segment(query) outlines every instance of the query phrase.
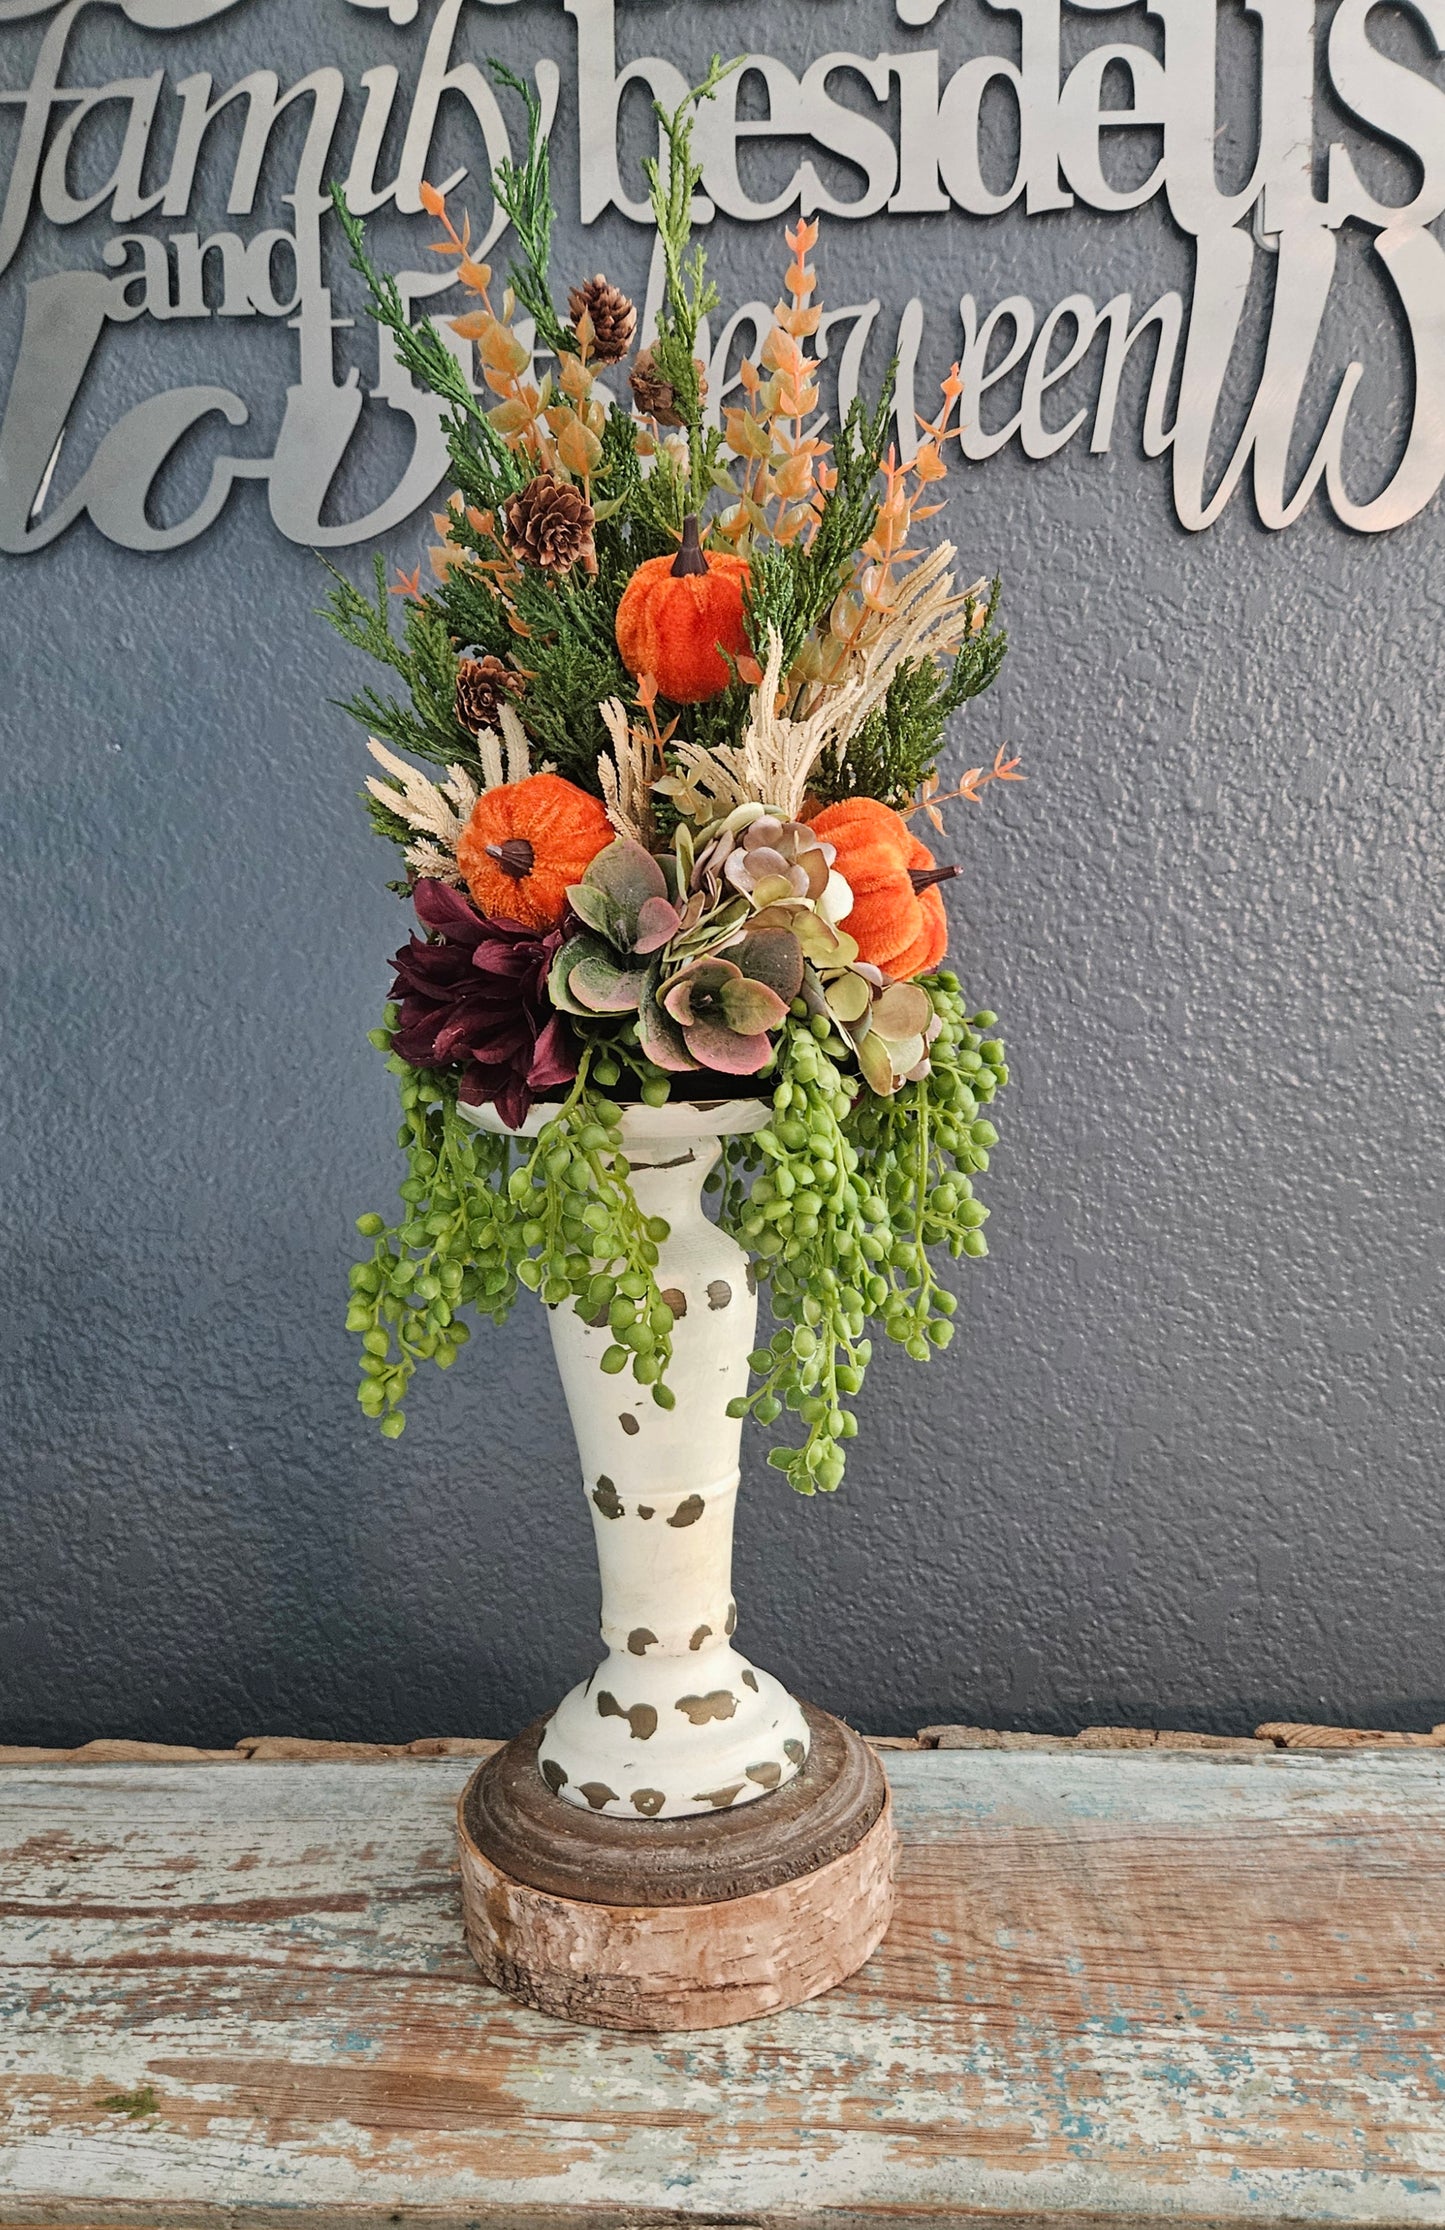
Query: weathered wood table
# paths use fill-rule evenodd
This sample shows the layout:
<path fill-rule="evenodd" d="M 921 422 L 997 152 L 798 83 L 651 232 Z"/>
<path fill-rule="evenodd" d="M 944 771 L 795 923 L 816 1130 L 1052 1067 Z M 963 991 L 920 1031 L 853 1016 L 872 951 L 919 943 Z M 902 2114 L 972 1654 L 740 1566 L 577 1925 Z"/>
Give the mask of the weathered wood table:
<path fill-rule="evenodd" d="M 467 1762 L 17 1769 L 0 1773 L 0 2223 L 311 2229 L 315 2226 L 761 2224 L 897 2225 L 1087 2217 L 1107 2221 L 1445 2223 L 1445 1755 L 1028 1755 L 938 1751 L 889 1756 L 904 1847 L 899 1916 L 883 1950 L 849 1986 L 806 2008 L 731 2031 L 648 2039 L 570 2028 L 522 2012 L 480 1982 L 461 1944 L 451 1820 Z"/>

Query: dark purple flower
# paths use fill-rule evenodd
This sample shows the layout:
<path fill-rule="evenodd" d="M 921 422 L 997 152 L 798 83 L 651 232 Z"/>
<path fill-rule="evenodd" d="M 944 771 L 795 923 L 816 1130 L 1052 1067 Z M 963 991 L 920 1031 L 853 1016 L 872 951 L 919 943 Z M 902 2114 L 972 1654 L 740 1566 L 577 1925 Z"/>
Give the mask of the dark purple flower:
<path fill-rule="evenodd" d="M 562 928 L 544 934 L 508 919 L 484 917 L 463 893 L 433 879 L 418 882 L 412 894 L 419 919 L 434 938 L 413 937 L 395 957 L 396 976 L 391 996 L 402 1004 L 393 1048 L 407 1063 L 420 1068 L 461 1068 L 459 1098 L 469 1105 L 493 1103 L 506 1125 L 519 1128 L 534 1100 L 576 1077 L 579 1054 L 570 1032 L 547 998 L 547 974 L 566 934 Z"/>

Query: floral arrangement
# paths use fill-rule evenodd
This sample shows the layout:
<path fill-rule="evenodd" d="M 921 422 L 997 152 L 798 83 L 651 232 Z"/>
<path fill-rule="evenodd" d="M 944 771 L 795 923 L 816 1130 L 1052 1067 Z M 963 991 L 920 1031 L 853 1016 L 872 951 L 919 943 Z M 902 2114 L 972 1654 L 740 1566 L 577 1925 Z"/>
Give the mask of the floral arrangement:
<path fill-rule="evenodd" d="M 640 346 L 635 306 L 600 275 L 571 288 L 564 319 L 549 288 L 551 196 L 546 142 L 530 90 L 497 68 L 530 110 L 529 154 L 492 181 L 513 228 L 518 260 L 501 290 L 434 188 L 422 195 L 472 307 L 442 334 L 411 323 L 395 283 L 375 269 L 338 190 L 335 204 L 371 301 L 407 368 L 445 404 L 456 492 L 438 519 L 431 580 L 402 579 L 400 635 L 380 557 L 373 599 L 339 577 L 329 615 L 344 636 L 400 676 L 404 697 L 364 690 L 348 707 L 372 732 L 367 804 L 375 827 L 402 850 L 419 929 L 401 953 L 378 1045 L 400 1083 L 403 1219 L 359 1218 L 373 1252 L 352 1270 L 349 1327 L 362 1335 L 361 1408 L 394 1438 L 415 1363 L 450 1365 L 467 1336 L 466 1310 L 504 1320 L 520 1284 L 612 1330 L 602 1369 L 630 1373 L 666 1408 L 672 1315 L 653 1275 L 666 1229 L 639 1214 L 619 1141 L 623 1105 L 739 1095 L 770 1103 L 768 1127 L 725 1142 L 718 1211 L 767 1282 L 776 1333 L 752 1358 L 757 1383 L 740 1406 L 767 1426 L 791 1412 L 805 1436 L 769 1458 L 805 1494 L 839 1486 L 875 1323 L 920 1361 L 949 1343 L 956 1304 L 931 1256 L 987 1253 L 975 1183 L 997 1138 L 985 1111 L 1009 1075 L 991 1011 L 970 1013 L 949 970 L 940 867 L 917 828 L 943 829 L 939 805 L 1018 774 L 1004 754 L 941 793 L 936 766 L 950 714 L 992 682 L 1004 653 L 995 582 L 956 589 L 951 545 L 919 546 L 961 402 L 956 366 L 907 463 L 886 444 L 892 396 L 851 408 L 830 442 L 819 428 L 817 225 L 789 229 L 785 288 L 755 362 L 742 362 L 734 402 L 709 415 L 697 336 L 717 298 L 690 232 L 693 110 L 725 73 L 720 64 L 662 127 L 662 158 L 648 169 L 667 282 L 654 337 Z M 514 1131 L 539 1099 L 555 1109 L 534 1139 L 484 1134 L 464 1111 L 488 1102 Z"/>

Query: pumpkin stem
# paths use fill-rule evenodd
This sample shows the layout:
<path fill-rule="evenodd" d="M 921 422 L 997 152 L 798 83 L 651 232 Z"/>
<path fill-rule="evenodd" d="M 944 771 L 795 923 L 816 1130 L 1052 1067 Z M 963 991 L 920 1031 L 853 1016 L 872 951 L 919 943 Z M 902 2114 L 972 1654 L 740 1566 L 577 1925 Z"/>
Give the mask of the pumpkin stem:
<path fill-rule="evenodd" d="M 909 876 L 915 895 L 927 888 L 958 876 L 962 869 L 956 865 L 937 866 L 927 869 L 909 869 Z"/>
<path fill-rule="evenodd" d="M 490 844 L 485 847 L 486 855 L 497 863 L 500 870 L 517 882 L 532 874 L 535 859 L 534 847 L 526 838 L 512 837 L 499 844 Z"/>
<path fill-rule="evenodd" d="M 684 577 L 690 575 L 705 575 L 709 570 L 700 540 L 698 515 L 688 513 L 683 522 L 681 545 L 670 571 L 670 577 Z"/>

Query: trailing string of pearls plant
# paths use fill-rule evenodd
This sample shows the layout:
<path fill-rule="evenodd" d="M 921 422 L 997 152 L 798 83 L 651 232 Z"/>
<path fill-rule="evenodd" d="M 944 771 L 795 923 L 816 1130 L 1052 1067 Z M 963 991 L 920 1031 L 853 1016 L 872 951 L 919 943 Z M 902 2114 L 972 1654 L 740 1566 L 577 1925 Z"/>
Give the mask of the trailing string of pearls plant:
<path fill-rule="evenodd" d="M 528 89 L 497 73 L 530 106 L 529 156 L 492 181 L 513 228 L 518 259 L 500 296 L 434 188 L 422 197 L 473 306 L 452 327 L 476 351 L 477 387 L 430 323 L 415 327 L 336 193 L 356 265 L 405 365 L 446 404 L 457 493 L 440 517 L 430 583 L 404 578 L 398 637 L 381 560 L 372 597 L 339 577 L 329 614 L 344 636 L 402 677 L 404 697 L 362 691 L 350 708 L 372 733 L 368 805 L 377 829 L 401 847 L 421 932 L 403 949 L 377 1045 L 399 1082 L 402 1218 L 360 1217 L 372 1252 L 352 1269 L 348 1326 L 362 1336 L 361 1408 L 396 1438 L 416 1363 L 452 1364 L 476 1315 L 504 1321 L 521 1285 L 609 1333 L 599 1364 L 668 1410 L 675 1311 L 656 1275 L 669 1224 L 638 1208 L 622 1132 L 626 1109 L 743 1098 L 764 1103 L 756 1127 L 726 1138 L 707 1187 L 767 1289 L 776 1329 L 728 1413 L 802 1428 L 769 1458 L 803 1494 L 838 1487 L 876 1328 L 920 1361 L 949 1344 L 956 1304 L 934 1261 L 984 1256 L 987 1210 L 974 1191 L 998 1137 L 986 1111 L 1009 1075 L 992 1011 L 971 1012 L 949 969 L 941 868 L 912 826 L 1018 772 L 1002 754 L 942 793 L 936 766 L 951 714 L 992 682 L 1003 654 L 995 582 L 955 590 L 951 546 L 915 547 L 963 407 L 956 367 L 907 464 L 887 444 L 891 396 L 852 409 L 830 444 L 818 429 L 816 225 L 793 227 L 784 290 L 756 361 L 740 365 L 740 402 L 709 414 L 696 339 L 717 298 L 690 234 L 693 111 L 726 73 L 720 64 L 662 127 L 663 159 L 648 168 L 668 283 L 655 337 L 638 348 L 634 306 L 600 275 L 571 290 L 564 320 L 549 287 L 551 194 L 546 141 Z M 628 362 L 629 409 L 602 380 Z"/>

